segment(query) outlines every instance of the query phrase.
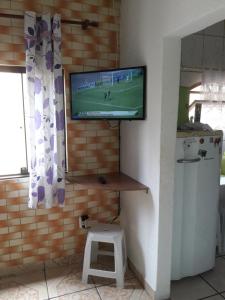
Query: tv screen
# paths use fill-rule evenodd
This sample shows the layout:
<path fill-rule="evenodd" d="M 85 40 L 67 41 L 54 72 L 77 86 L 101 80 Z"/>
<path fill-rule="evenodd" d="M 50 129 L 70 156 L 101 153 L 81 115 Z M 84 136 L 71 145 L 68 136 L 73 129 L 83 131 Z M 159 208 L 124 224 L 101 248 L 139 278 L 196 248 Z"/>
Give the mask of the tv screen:
<path fill-rule="evenodd" d="M 146 66 L 141 66 L 139 67 L 123 68 L 119 69 L 99 71 L 78 73 L 70 73 L 71 111 L 71 116 L 73 120 L 90 119 L 138 120 L 145 119 L 145 96 Z"/>

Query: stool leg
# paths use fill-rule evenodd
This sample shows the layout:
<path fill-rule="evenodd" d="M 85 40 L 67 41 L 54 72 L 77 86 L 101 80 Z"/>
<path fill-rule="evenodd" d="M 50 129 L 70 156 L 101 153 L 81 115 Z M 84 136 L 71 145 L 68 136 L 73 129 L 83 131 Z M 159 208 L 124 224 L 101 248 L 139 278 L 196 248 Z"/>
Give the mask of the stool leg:
<path fill-rule="evenodd" d="M 87 240 L 85 248 L 84 258 L 83 267 L 82 282 L 85 284 L 89 283 L 88 282 L 88 275 L 90 267 L 91 251 L 91 241 Z"/>
<path fill-rule="evenodd" d="M 124 280 L 123 263 L 123 258 L 122 245 L 122 241 L 119 240 L 114 243 L 115 259 L 115 266 L 116 278 L 116 282 L 117 288 L 124 288 Z"/>
<path fill-rule="evenodd" d="M 93 262 L 97 262 L 98 254 L 98 242 L 93 241 L 92 243 L 91 252 L 91 261 Z"/>

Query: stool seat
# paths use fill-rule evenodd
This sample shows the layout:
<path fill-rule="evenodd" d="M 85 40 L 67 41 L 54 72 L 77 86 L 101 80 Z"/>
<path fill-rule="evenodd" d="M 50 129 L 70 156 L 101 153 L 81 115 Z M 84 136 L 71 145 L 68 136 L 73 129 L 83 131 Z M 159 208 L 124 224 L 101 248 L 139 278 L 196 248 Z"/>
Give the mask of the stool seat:
<path fill-rule="evenodd" d="M 121 229 L 119 225 L 113 224 L 99 224 L 94 226 L 89 230 L 88 234 L 90 239 L 91 238 L 93 241 L 104 242 L 111 242 L 115 239 L 121 238 L 122 240 L 123 234 L 123 229 Z"/>
<path fill-rule="evenodd" d="M 118 225 L 114 224 L 99 224 L 92 227 L 89 231 L 87 237 L 84 256 L 83 272 L 82 279 L 83 284 L 88 282 L 88 276 L 90 275 L 102 277 L 114 278 L 116 279 L 117 287 L 124 288 L 124 275 L 126 268 L 126 259 L 127 261 L 126 252 L 126 246 L 124 232 L 122 228 Z M 114 256 L 115 266 L 115 271 L 108 271 L 90 268 L 91 261 L 96 261 L 99 254 L 103 255 L 107 255 Z M 114 246 L 114 252 L 108 251 L 99 251 L 98 246 L 98 242 L 112 243 Z"/>

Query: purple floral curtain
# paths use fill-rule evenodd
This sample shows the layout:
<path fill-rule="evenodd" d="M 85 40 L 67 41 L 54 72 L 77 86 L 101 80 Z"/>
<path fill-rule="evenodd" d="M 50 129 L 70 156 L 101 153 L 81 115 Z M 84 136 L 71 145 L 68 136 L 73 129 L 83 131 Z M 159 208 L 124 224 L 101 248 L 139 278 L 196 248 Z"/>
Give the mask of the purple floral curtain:
<path fill-rule="evenodd" d="M 59 15 L 55 15 L 52 19 L 49 14 L 38 16 L 33 12 L 25 12 L 25 34 L 26 56 L 26 64 L 27 80 L 29 103 L 29 118 L 30 130 L 29 134 L 30 144 L 30 180 L 29 201 L 28 206 L 35 209 L 40 203 L 44 203 L 45 207 L 49 208 L 55 205 L 63 206 L 65 194 L 65 145 L 64 122 L 63 87 L 63 82 L 61 58 L 61 24 Z"/>

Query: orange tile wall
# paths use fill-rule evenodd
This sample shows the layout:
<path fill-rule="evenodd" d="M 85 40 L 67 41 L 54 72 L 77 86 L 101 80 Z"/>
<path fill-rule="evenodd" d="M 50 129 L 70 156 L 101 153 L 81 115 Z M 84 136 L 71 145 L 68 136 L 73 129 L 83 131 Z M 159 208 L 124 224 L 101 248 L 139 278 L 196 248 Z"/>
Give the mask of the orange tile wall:
<path fill-rule="evenodd" d="M 69 171 L 76 175 L 81 175 L 97 173 L 108 173 L 118 171 L 119 165 L 119 129 L 104 121 L 70 121 L 70 111 L 68 77 L 69 72 L 84 71 L 117 67 L 119 63 L 119 47 L 118 40 L 119 30 L 119 16 L 120 0 L 42 0 L 38 1 L 32 0 L 0 0 L 0 13 L 23 14 L 25 10 L 32 10 L 40 13 L 53 12 L 60 13 L 63 19 L 88 19 L 100 22 L 98 27 L 83 31 L 79 26 L 62 24 L 62 46 L 63 64 L 65 72 L 68 151 L 68 163 Z M 80 229 L 78 225 L 78 216 L 87 212 L 92 218 L 101 221 L 109 221 L 117 214 L 118 194 L 114 192 L 100 192 L 93 190 L 75 191 L 72 184 L 66 184 L 66 203 L 64 208 L 55 207 L 47 210 L 41 207 L 35 210 L 27 209 L 28 186 L 28 178 L 0 180 L 0 268 L 44 261 L 55 258 L 68 256 L 82 251 L 85 240 L 85 231 Z M 23 20 L 0 18 L 0 65 L 24 65 Z"/>

